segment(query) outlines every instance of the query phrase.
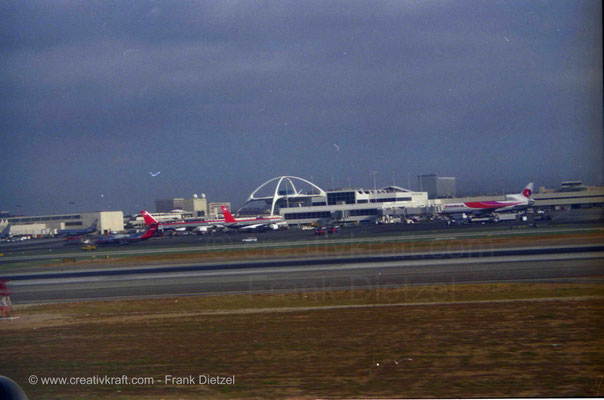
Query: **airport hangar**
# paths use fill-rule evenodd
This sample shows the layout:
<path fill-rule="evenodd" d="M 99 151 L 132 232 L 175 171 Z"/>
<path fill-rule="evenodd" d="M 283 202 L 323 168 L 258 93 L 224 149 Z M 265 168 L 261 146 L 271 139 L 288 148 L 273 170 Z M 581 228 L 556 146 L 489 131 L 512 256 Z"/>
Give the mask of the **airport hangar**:
<path fill-rule="evenodd" d="M 56 234 L 59 230 L 66 229 L 81 229 L 89 227 L 96 221 L 97 223 L 97 231 L 104 233 L 124 231 L 124 216 L 122 211 L 100 211 L 98 212 L 92 212 L 36 216 L 23 216 L 6 218 L 0 221 L 0 231 L 10 223 L 10 235 L 15 236 L 31 235 L 36 236 L 42 235 L 44 236 Z"/>

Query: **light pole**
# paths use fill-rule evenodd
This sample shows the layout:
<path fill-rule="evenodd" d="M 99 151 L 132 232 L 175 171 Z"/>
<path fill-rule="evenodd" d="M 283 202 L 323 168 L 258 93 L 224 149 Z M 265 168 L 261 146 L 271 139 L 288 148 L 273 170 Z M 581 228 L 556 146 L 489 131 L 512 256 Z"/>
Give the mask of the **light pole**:
<path fill-rule="evenodd" d="M 377 188 L 376 185 L 376 177 L 377 171 L 370 171 L 370 176 L 373 176 L 374 186 L 374 200 L 376 197 Z"/>

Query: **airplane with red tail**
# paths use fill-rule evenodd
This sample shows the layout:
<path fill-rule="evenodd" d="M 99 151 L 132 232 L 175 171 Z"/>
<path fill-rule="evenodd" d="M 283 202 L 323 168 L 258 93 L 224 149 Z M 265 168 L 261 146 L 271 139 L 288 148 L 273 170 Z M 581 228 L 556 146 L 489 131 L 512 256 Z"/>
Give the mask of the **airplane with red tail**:
<path fill-rule="evenodd" d="M 157 235 L 158 229 L 158 223 L 156 222 L 149 225 L 147 231 L 143 233 L 129 235 L 127 234 L 123 234 L 113 235 L 101 238 L 95 241 L 95 244 L 103 245 L 114 244 L 128 244 L 146 240 Z"/>
<path fill-rule="evenodd" d="M 225 218 L 221 219 L 202 221 L 186 221 L 160 222 L 155 219 L 151 214 L 146 211 L 142 211 L 143 218 L 147 226 L 154 224 L 158 224 L 158 229 L 163 230 L 179 230 L 183 228 L 194 228 L 201 231 L 214 228 L 229 228 L 243 230 L 256 230 L 266 228 L 276 230 L 284 221 L 282 216 L 274 216 L 251 218 L 234 218 L 227 208 L 222 205 L 222 211 Z"/>
<path fill-rule="evenodd" d="M 517 211 L 525 209 L 534 203 L 532 196 L 534 184 L 531 181 L 524 189 L 521 193 L 515 194 L 507 194 L 504 201 L 484 201 L 457 203 L 444 204 L 441 214 L 472 214 L 476 215 L 481 214 L 489 214 L 495 212 Z"/>
<path fill-rule="evenodd" d="M 158 223 L 158 230 L 172 230 L 176 231 L 187 230 L 195 230 L 204 233 L 211 229 L 223 228 L 226 224 L 225 219 L 205 220 L 189 220 L 181 221 L 159 222 L 147 211 L 141 211 L 146 225 L 149 226 L 154 223 Z"/>
<path fill-rule="evenodd" d="M 284 218 L 280 216 L 271 215 L 273 216 L 250 218 L 234 218 L 226 207 L 222 206 L 221 208 L 226 222 L 225 226 L 230 228 L 242 230 L 255 230 L 267 228 L 269 229 L 276 230 L 284 223 Z"/>

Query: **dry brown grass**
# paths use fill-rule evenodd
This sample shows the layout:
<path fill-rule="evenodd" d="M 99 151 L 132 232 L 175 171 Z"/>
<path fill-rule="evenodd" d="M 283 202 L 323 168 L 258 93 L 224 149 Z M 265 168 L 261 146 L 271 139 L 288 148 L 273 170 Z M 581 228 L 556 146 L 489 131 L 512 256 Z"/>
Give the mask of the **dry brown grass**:
<path fill-rule="evenodd" d="M 457 285 L 453 293 L 450 287 L 408 288 L 368 291 L 340 292 L 330 295 L 316 293 L 245 296 L 225 296 L 82 303 L 40 306 L 17 309 L 22 319 L 2 322 L 0 326 L 1 350 L 0 371 L 18 381 L 32 398 L 166 398 L 309 398 L 426 397 L 599 396 L 598 381 L 604 372 L 603 335 L 603 286 L 594 284 L 498 284 L 494 285 Z M 30 374 L 42 376 L 152 376 L 159 379 L 168 374 L 183 376 L 203 374 L 236 375 L 236 386 L 168 386 L 158 383 L 151 386 L 32 386 L 26 382 Z M 393 305 L 406 297 L 407 302 L 437 302 L 432 305 Z M 357 305 L 391 303 L 385 307 L 359 307 Z M 320 308 L 335 305 L 356 305 L 356 308 Z M 510 302 L 472 302 L 498 299 Z M 295 310 L 289 307 L 314 307 Z M 540 301 L 523 300 L 546 297 Z"/>

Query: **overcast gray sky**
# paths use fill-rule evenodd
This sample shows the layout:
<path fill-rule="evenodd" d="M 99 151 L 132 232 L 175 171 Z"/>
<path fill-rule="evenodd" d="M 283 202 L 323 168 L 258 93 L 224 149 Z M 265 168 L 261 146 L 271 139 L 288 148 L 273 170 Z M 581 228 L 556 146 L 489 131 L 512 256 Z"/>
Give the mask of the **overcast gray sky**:
<path fill-rule="evenodd" d="M 138 1 L 6 0 L 0 3 L 0 86 L 1 158 L 0 209 L 22 214 L 35 214 L 116 209 L 128 212 L 154 208 L 154 199 L 206 193 L 210 200 L 228 200 L 237 208 L 254 188 L 275 175 L 297 175 L 323 185 L 373 187 L 369 171 L 377 171 L 377 186 L 395 183 L 417 189 L 417 173 L 432 173 L 457 177 L 458 191 L 520 191 L 530 179 L 538 186 L 556 186 L 561 180 L 580 179 L 589 184 L 603 184 L 602 39 L 601 1 L 350 1 Z"/>

